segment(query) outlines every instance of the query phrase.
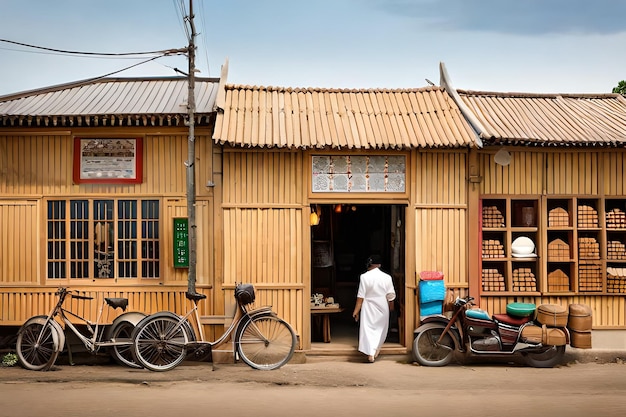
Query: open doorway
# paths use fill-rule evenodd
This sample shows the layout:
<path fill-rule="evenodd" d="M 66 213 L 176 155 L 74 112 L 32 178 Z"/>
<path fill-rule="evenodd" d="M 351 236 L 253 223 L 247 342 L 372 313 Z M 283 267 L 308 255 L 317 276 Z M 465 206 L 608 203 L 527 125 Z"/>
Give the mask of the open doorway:
<path fill-rule="evenodd" d="M 322 294 L 325 299 L 339 305 L 341 311 L 328 314 L 326 318 L 330 323 L 329 329 L 323 329 L 319 312 L 312 309 L 311 338 L 314 349 L 356 349 L 358 345 L 358 325 L 351 316 L 355 304 L 360 275 L 365 271 L 367 258 L 374 253 L 380 255 L 383 260 L 381 269 L 393 276 L 395 290 L 397 295 L 394 308 L 390 315 L 390 324 L 386 344 L 398 347 L 403 340 L 404 307 L 405 269 L 404 255 L 405 251 L 405 206 L 384 204 L 336 204 L 311 205 L 320 223 L 311 226 L 311 288 L 313 294 Z"/>

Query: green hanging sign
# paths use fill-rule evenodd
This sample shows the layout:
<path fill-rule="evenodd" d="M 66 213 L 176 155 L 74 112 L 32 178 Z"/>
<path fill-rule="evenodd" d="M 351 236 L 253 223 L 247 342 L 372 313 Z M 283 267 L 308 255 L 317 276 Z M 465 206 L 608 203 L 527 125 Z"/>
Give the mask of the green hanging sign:
<path fill-rule="evenodd" d="M 189 268 L 189 250 L 188 227 L 188 219 L 185 217 L 173 218 L 174 233 L 173 244 L 174 268 Z"/>

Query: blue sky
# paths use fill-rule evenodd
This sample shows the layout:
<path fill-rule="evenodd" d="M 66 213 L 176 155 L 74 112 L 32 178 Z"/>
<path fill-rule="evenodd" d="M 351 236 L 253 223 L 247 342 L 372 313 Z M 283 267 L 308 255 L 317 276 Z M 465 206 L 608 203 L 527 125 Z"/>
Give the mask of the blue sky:
<path fill-rule="evenodd" d="M 459 89 L 508 92 L 565 93 L 610 93 L 620 80 L 626 79 L 626 1 L 617 0 L 194 0 L 195 22 L 199 35 L 197 64 L 202 76 L 219 77 L 221 65 L 229 58 L 228 82 L 236 84 L 295 87 L 362 88 L 419 88 L 427 85 L 425 78 L 439 84 L 439 63 L 444 61 L 454 86 Z M 179 7 L 189 5 L 187 0 L 0 0 L 0 39 L 64 50 L 116 53 L 159 50 L 184 47 L 188 44 Z M 0 95 L 85 79 L 110 73 L 135 64 L 141 60 L 88 58 L 46 53 L 0 41 Z M 159 59 L 123 72 L 116 76 L 175 76 L 174 67 L 186 70 L 186 57 L 179 56 Z"/>

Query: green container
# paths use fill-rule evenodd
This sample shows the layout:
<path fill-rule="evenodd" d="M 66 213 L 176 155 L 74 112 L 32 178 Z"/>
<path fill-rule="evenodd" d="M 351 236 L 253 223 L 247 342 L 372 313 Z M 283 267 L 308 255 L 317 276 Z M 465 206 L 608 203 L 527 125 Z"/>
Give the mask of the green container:
<path fill-rule="evenodd" d="M 522 303 L 516 302 L 514 303 L 509 303 L 506 308 L 507 314 L 517 317 L 528 317 L 534 314 L 536 309 L 536 305 L 532 303 Z"/>

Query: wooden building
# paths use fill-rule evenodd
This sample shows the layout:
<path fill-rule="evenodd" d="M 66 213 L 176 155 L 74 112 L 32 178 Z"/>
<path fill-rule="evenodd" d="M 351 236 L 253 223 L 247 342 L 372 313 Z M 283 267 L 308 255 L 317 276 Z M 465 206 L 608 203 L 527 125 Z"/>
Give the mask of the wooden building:
<path fill-rule="evenodd" d="M 416 291 L 419 271 L 432 270 L 444 272 L 449 286 L 460 292 L 468 290 L 468 213 L 469 197 L 467 183 L 470 149 L 477 147 L 476 136 L 449 95 L 439 87 L 408 90 L 371 90 L 299 89 L 227 85 L 223 101 L 219 100 L 214 139 L 222 148 L 222 214 L 224 229 L 224 280 L 249 279 L 268 297 L 265 301 L 278 306 L 280 313 L 297 326 L 303 349 L 320 348 L 311 325 L 310 294 L 330 296 L 346 310 L 333 318 L 333 328 L 356 327 L 351 317 L 360 274 L 364 271 L 366 258 L 374 252 L 382 255 L 385 269 L 394 277 L 397 294 L 397 338 L 385 348 L 405 351 L 412 341 L 412 330 L 416 323 Z M 347 349 L 354 351 L 355 335 Z"/>
<path fill-rule="evenodd" d="M 129 297 L 129 309 L 149 313 L 167 309 L 182 313 L 186 308 L 187 270 L 184 266 L 185 254 L 175 251 L 176 233 L 175 222 L 187 215 L 186 172 L 188 129 L 186 125 L 188 86 L 186 78 L 109 78 L 84 81 L 0 97 L 0 326 L 19 326 L 32 315 L 47 313 L 55 303 L 55 290 L 62 285 L 98 297 L 98 301 L 78 302 L 72 308 L 94 321 L 103 297 Z M 215 210 L 213 180 L 213 149 L 211 137 L 215 118 L 214 104 L 219 90 L 219 79 L 199 79 L 196 84 L 197 116 L 195 120 L 197 207 L 197 226 L 203 238 L 198 243 L 197 290 L 209 296 L 202 306 L 204 316 L 213 316 L 215 308 L 223 310 L 221 284 L 215 287 L 215 233 L 222 231 L 214 226 Z"/>
<path fill-rule="evenodd" d="M 528 94 L 457 91 L 446 82 L 448 78 L 442 65 L 442 84 L 459 105 L 464 115 L 474 128 L 484 146 L 472 160 L 476 165 L 469 182 L 478 190 L 479 206 L 470 223 L 470 247 L 469 258 L 471 265 L 470 287 L 480 293 L 482 306 L 492 312 L 504 312 L 507 303 L 513 301 L 561 304 L 582 303 L 593 307 L 593 330 L 613 330 L 614 339 L 622 340 L 626 326 L 624 251 L 626 240 L 626 224 L 622 221 L 626 212 L 626 99 L 618 94 Z M 516 254 L 513 247 L 519 237 L 530 238 L 536 246 L 530 257 Z M 492 252 L 494 242 L 502 251 Z"/>
<path fill-rule="evenodd" d="M 201 312 L 209 337 L 222 333 L 232 306 L 232 291 L 236 282 L 253 282 L 257 289 L 257 304 L 269 304 L 295 327 L 301 350 L 311 349 L 310 293 L 320 290 L 334 296 L 348 315 L 353 304 L 358 277 L 370 252 L 381 252 L 398 289 L 398 338 L 393 346 L 404 350 L 415 322 L 417 271 L 443 270 L 450 285 L 467 290 L 467 165 L 469 149 L 476 146 L 476 136 L 443 88 L 404 90 L 357 90 L 293 89 L 228 86 L 218 90 L 218 80 L 204 80 L 197 91 L 196 164 L 198 232 L 198 290 L 208 295 Z M 148 313 L 160 310 L 185 311 L 186 269 L 176 267 L 175 220 L 186 216 L 185 168 L 187 139 L 184 79 L 107 79 L 66 85 L 0 98 L 0 143 L 2 147 L 0 218 L 2 222 L 0 277 L 0 325 L 16 327 L 32 315 L 45 313 L 51 306 L 57 286 L 69 286 L 92 295 L 129 297 L 131 309 Z M 115 174 L 98 167 L 98 156 L 115 159 L 114 151 L 132 162 Z M 93 320 L 98 303 L 77 306 Z M 322 219 L 317 227 L 309 225 L 312 211 Z M 214 130 L 215 102 L 219 102 Z"/>
<path fill-rule="evenodd" d="M 400 90 L 356 90 L 239 86 L 208 78 L 197 83 L 196 174 L 198 255 L 197 290 L 208 295 L 200 311 L 209 338 L 221 334 L 229 320 L 235 282 L 252 282 L 257 290 L 257 305 L 270 305 L 297 330 L 300 350 L 313 352 L 332 346 L 342 351 L 342 332 L 352 338 L 346 349 L 356 350 L 356 325 L 350 319 L 359 278 L 368 254 L 383 255 L 383 268 L 392 274 L 398 296 L 392 329 L 398 334 L 385 345 L 385 351 L 404 352 L 411 349 L 412 331 L 419 321 L 418 282 L 421 271 L 441 271 L 448 290 L 459 296 L 472 292 L 491 313 L 503 312 L 508 301 L 587 303 L 594 308 L 594 329 L 626 330 L 622 276 L 626 238 L 623 144 L 626 138 L 626 103 L 621 96 L 518 95 L 454 90 L 443 68 L 441 87 Z M 181 313 L 186 309 L 187 272 L 176 231 L 187 215 L 185 171 L 187 144 L 185 79 L 108 79 L 70 84 L 0 98 L 0 326 L 18 326 L 29 317 L 49 310 L 57 286 L 69 286 L 93 295 L 129 297 L 131 309 L 148 313 L 165 309 Z M 344 310 L 332 315 L 330 344 L 318 332 L 311 296 L 317 292 L 333 298 Z M 535 245 L 531 256 L 517 257 L 512 244 L 519 237 L 529 237 Z M 95 318 L 97 303 L 76 306 Z"/>

